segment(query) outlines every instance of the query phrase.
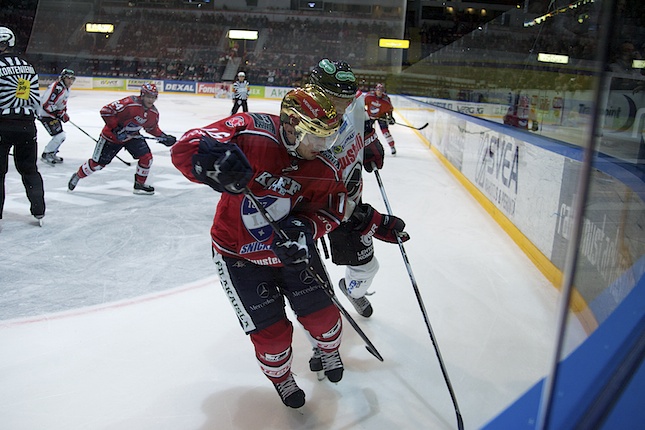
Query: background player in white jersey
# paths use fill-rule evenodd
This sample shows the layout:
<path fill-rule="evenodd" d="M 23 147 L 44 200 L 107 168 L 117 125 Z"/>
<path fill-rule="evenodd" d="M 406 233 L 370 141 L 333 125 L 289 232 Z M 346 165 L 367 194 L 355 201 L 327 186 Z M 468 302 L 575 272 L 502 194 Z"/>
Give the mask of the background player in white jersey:
<path fill-rule="evenodd" d="M 41 100 L 41 106 L 39 112 L 40 120 L 47 131 L 52 138 L 45 147 L 41 157 L 47 164 L 54 165 L 63 162 L 63 158 L 57 155 L 60 147 L 66 138 L 66 134 L 61 123 L 69 121 L 69 116 L 67 113 L 67 103 L 70 93 L 70 89 L 76 79 L 74 71 L 70 69 L 63 69 L 60 74 L 58 79 L 51 84 L 44 93 Z"/>
<path fill-rule="evenodd" d="M 5 177 L 8 171 L 9 155 L 12 146 L 15 167 L 21 177 L 30 205 L 30 212 L 41 224 L 45 213 L 45 206 L 43 181 L 36 164 L 37 158 L 37 148 L 35 118 L 39 104 L 39 86 L 38 75 L 33 66 L 21 57 L 10 52 L 16 41 L 14 33 L 8 27 L 0 27 L 0 92 L 0 220 L 2 218 L 5 196 Z"/>
<path fill-rule="evenodd" d="M 324 59 L 311 71 L 310 82 L 321 88 L 331 99 L 339 113 L 343 113 L 343 121 L 333 148 L 333 156 L 339 161 L 343 179 L 348 191 L 348 197 L 354 208 L 346 213 L 344 223 L 328 235 L 331 248 L 332 260 L 335 264 L 346 266 L 345 278 L 340 280 L 339 285 L 358 313 L 365 317 L 369 317 L 373 311 L 371 304 L 365 296 L 378 270 L 379 266 L 374 254 L 374 249 L 371 237 L 364 236 L 361 232 L 368 223 L 379 226 L 373 237 L 391 243 L 397 243 L 396 234 L 405 241 L 410 237 L 403 231 L 405 224 L 400 218 L 381 214 L 368 204 L 362 202 L 362 169 L 372 172 L 374 166 L 379 169 L 383 166 L 383 148 L 365 111 L 364 95 L 357 95 L 358 87 L 354 73 L 346 62 Z M 312 370 L 317 371 L 315 362 L 316 350 L 310 365 Z"/>
<path fill-rule="evenodd" d="M 233 87 L 233 107 L 230 115 L 236 114 L 240 107 L 242 107 L 243 112 L 248 112 L 248 102 L 249 88 L 250 84 L 245 78 L 245 73 L 240 71 L 237 75 L 237 81 L 234 82 Z"/>

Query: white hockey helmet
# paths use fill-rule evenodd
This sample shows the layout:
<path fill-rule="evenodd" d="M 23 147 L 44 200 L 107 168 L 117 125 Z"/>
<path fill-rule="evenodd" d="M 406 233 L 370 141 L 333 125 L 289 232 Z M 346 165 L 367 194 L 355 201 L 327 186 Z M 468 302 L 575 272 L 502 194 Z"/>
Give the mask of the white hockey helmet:
<path fill-rule="evenodd" d="M 9 47 L 14 47 L 15 45 L 15 36 L 14 34 L 9 28 L 5 27 L 0 27 L 0 43 L 3 42 L 7 43 Z"/>
<path fill-rule="evenodd" d="M 237 75 L 239 77 L 244 77 L 246 76 L 244 72 L 240 71 Z"/>

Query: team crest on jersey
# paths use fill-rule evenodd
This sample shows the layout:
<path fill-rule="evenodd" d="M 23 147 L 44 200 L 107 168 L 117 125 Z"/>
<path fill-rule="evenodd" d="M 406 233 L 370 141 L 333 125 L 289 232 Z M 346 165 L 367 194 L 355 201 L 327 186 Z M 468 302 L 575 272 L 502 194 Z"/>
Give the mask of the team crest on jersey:
<path fill-rule="evenodd" d="M 245 125 L 245 122 L 243 117 L 239 116 L 235 116 L 227 120 L 225 123 L 227 126 L 232 128 L 235 127 L 240 127 Z"/>
<path fill-rule="evenodd" d="M 265 114 L 256 114 L 254 113 L 249 115 L 252 117 L 255 128 L 265 130 L 272 134 L 276 133 L 275 125 L 270 116 Z"/>
<path fill-rule="evenodd" d="M 265 242 L 270 238 L 273 231 L 268 222 L 251 201 L 245 196 L 241 209 L 242 222 L 249 233 L 259 242 Z M 261 202 L 265 209 L 274 220 L 279 220 L 286 216 L 290 211 L 291 207 L 290 198 L 281 198 L 273 196 L 257 197 L 257 200 Z M 247 252 L 259 251 L 259 248 L 251 249 L 252 245 L 266 247 L 266 244 L 258 243 L 256 244 L 249 244 L 244 247 L 248 247 Z"/>

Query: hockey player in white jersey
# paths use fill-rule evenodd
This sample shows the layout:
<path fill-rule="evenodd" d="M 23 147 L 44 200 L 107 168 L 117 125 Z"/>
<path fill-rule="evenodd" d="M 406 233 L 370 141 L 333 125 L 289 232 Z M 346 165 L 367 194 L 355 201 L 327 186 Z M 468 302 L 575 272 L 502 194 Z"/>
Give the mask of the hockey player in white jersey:
<path fill-rule="evenodd" d="M 358 313 L 365 317 L 371 316 L 373 309 L 366 295 L 379 267 L 378 262 L 374 255 L 372 237 L 391 243 L 397 243 L 397 235 L 404 241 L 410 238 L 403 230 L 406 224 L 400 218 L 381 214 L 368 204 L 362 202 L 362 172 L 363 168 L 370 172 L 383 166 L 383 148 L 373 128 L 365 110 L 365 96 L 358 93 L 356 78 L 350 67 L 346 62 L 324 59 L 311 71 L 310 82 L 320 87 L 333 102 L 338 112 L 343 114 L 343 121 L 332 150 L 333 155 L 340 165 L 342 176 L 348 191 L 349 209 L 341 226 L 328 235 L 331 248 L 332 261 L 336 264 L 346 266 L 345 277 L 339 281 L 340 288 L 350 301 Z M 373 235 L 361 235 L 362 228 L 370 222 L 379 225 Z"/>
<path fill-rule="evenodd" d="M 41 157 L 43 161 L 51 165 L 59 164 L 63 162 L 63 158 L 58 156 L 57 154 L 60 147 L 66 139 L 66 134 L 63 128 L 62 123 L 69 121 L 69 116 L 67 112 L 67 103 L 70 93 L 70 89 L 76 79 L 74 71 L 70 69 L 63 69 L 60 74 L 58 79 L 51 84 L 44 93 L 42 97 L 39 113 L 39 118 L 45 128 L 51 137 L 51 139 L 45 147 Z"/>
<path fill-rule="evenodd" d="M 405 241 L 410 238 L 403 230 L 405 226 L 404 221 L 398 217 L 381 214 L 368 204 L 362 202 L 362 168 L 370 172 L 383 166 L 384 150 L 365 111 L 364 95 L 358 93 L 356 78 L 350 66 L 346 62 L 323 59 L 312 70 L 309 81 L 320 88 L 330 99 L 339 114 L 343 114 L 343 122 L 337 134 L 332 137 L 335 141 L 331 150 L 321 154 L 337 163 L 348 192 L 348 206 L 342 224 L 328 235 L 331 248 L 332 262 L 337 265 L 346 266 L 345 277 L 339 281 L 339 287 L 360 315 L 367 318 L 372 315 L 373 309 L 366 295 L 379 267 L 378 262 L 374 255 L 373 237 L 391 243 L 397 243 L 397 236 Z M 320 351 L 315 345 L 309 362 L 310 370 L 320 375 L 323 368 Z M 369 233 L 362 234 L 370 224 Z"/>

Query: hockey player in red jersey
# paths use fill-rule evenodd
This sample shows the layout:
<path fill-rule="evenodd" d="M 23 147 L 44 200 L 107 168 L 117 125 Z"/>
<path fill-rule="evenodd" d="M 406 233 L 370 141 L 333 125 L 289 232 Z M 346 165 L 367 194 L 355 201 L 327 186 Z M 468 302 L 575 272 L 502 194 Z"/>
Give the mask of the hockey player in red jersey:
<path fill-rule="evenodd" d="M 66 138 L 66 134 L 63 128 L 62 123 L 69 121 L 69 116 L 67 112 L 67 103 L 70 93 L 70 89 L 76 79 L 74 71 L 70 69 L 63 69 L 60 74 L 58 79 L 51 84 L 42 96 L 41 105 L 39 112 L 39 118 L 46 130 L 52 138 L 45 147 L 41 157 L 43 161 L 51 165 L 59 164 L 63 162 L 63 158 L 57 155 L 59 149 Z"/>
<path fill-rule="evenodd" d="M 214 259 L 222 287 L 233 307 L 244 332 L 250 336 L 260 368 L 273 384 L 285 405 L 296 409 L 305 404 L 305 394 L 297 385 L 291 372 L 293 327 L 284 310 L 286 297 L 299 321 L 321 351 L 323 369 L 329 381 L 340 382 L 344 370 L 339 351 L 342 329 L 340 314 L 325 291 L 304 270 L 308 264 L 330 285 L 328 278 L 313 241 L 340 225 L 346 208 L 346 189 L 340 178 L 336 159 L 323 152 L 333 144 L 332 135 L 338 130 L 340 119 L 329 99 L 312 85 L 290 91 L 282 100 L 280 116 L 255 113 L 239 113 L 204 127 L 186 132 L 171 150 L 172 162 L 190 181 L 206 184 L 221 193 L 211 230 Z M 273 230 L 246 194 L 247 186 L 290 238 L 283 241 Z"/>
<path fill-rule="evenodd" d="M 396 154 L 395 142 L 389 130 L 389 126 L 395 123 L 394 119 L 392 115 L 393 110 L 393 106 L 389 97 L 385 92 L 383 84 L 379 83 L 375 85 L 374 90 L 368 93 L 365 98 L 365 107 L 369 116 L 373 123 L 378 122 L 380 128 L 391 150 L 392 155 Z"/>
<path fill-rule="evenodd" d="M 154 194 L 154 187 L 145 184 L 153 159 L 151 151 L 143 136 L 138 132 L 142 129 L 156 138 L 159 142 L 167 146 L 171 146 L 177 141 L 174 136 L 163 133 L 159 127 L 159 113 L 154 104 L 158 96 L 158 92 L 155 83 L 144 83 L 141 88 L 139 96 L 130 96 L 113 102 L 103 107 L 100 112 L 101 116 L 105 123 L 94 151 L 93 157 L 80 166 L 77 172 L 73 174 L 68 184 L 68 188 L 71 192 L 77 185 L 79 180 L 103 168 L 113 160 L 120 150 L 125 148 L 138 162 L 134 179 L 133 193 L 148 195 Z"/>

